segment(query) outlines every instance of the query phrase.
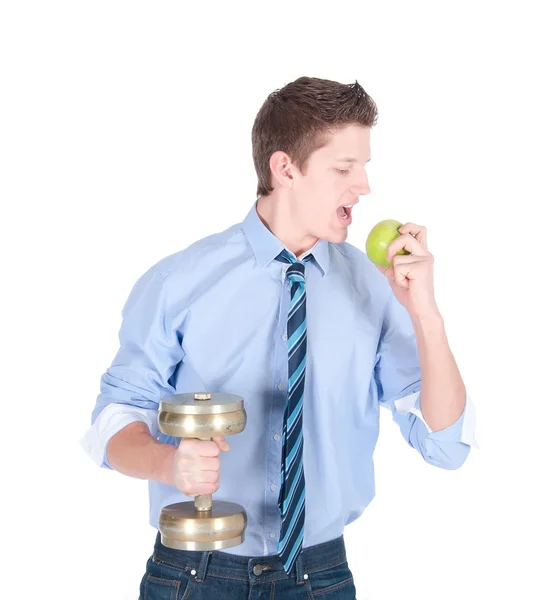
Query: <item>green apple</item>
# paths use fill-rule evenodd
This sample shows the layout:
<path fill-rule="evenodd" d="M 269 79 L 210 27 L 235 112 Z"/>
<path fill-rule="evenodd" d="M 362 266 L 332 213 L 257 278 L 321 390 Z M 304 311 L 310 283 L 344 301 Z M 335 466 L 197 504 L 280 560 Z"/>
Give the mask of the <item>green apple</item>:
<path fill-rule="evenodd" d="M 387 261 L 387 249 L 391 242 L 401 235 L 398 230 L 403 224 L 399 221 L 391 219 L 387 219 L 378 223 L 373 227 L 368 236 L 366 242 L 366 252 L 369 259 L 375 264 L 384 267 L 392 266 L 392 263 Z M 410 254 L 404 248 L 396 253 L 400 255 Z"/>

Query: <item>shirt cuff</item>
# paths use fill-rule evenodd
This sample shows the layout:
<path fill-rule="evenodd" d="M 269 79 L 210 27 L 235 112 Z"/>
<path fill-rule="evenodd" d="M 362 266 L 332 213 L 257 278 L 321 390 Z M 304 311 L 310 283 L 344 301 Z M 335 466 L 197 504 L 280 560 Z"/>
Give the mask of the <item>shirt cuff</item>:
<path fill-rule="evenodd" d="M 437 441 L 459 441 L 473 447 L 480 449 L 475 436 L 476 421 L 475 408 L 469 394 L 466 394 L 466 402 L 463 412 L 456 422 L 442 430 L 435 432 L 428 426 L 423 417 L 421 409 L 420 397 L 421 391 L 418 391 L 395 401 L 395 405 L 398 412 L 402 414 L 412 413 L 423 422 L 428 432 L 428 438 Z"/>
<path fill-rule="evenodd" d="M 106 450 L 109 440 L 119 431 L 130 423 L 140 421 L 147 424 L 153 437 L 158 434 L 157 411 L 125 404 L 111 403 L 106 406 L 98 416 L 93 424 L 80 441 L 81 447 L 97 465 L 105 468 L 112 469 L 107 459 Z"/>

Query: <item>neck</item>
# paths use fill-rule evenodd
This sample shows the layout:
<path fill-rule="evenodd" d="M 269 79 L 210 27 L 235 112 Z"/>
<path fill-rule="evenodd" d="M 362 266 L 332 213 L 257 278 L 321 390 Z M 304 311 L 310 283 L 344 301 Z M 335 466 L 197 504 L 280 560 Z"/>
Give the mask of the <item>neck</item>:
<path fill-rule="evenodd" d="M 295 212 L 292 206 L 292 201 L 289 197 L 284 198 L 273 192 L 271 196 L 259 196 L 257 203 L 257 212 L 262 222 L 286 247 L 290 251 L 298 258 L 305 252 L 313 247 L 317 243 L 318 238 L 308 234 L 303 230 Z"/>

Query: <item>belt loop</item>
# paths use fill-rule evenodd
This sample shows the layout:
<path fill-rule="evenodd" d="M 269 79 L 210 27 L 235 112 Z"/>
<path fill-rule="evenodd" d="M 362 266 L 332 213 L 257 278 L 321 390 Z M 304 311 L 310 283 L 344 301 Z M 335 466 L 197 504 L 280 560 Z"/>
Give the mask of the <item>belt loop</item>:
<path fill-rule="evenodd" d="M 296 583 L 299 584 L 303 584 L 304 582 L 303 560 L 302 559 L 302 550 L 298 555 L 296 559 L 295 568 L 296 566 Z"/>
<path fill-rule="evenodd" d="M 196 577 L 196 581 L 201 582 L 205 580 L 208 564 L 209 559 L 213 551 L 205 551 L 201 553 L 201 557 Z"/>

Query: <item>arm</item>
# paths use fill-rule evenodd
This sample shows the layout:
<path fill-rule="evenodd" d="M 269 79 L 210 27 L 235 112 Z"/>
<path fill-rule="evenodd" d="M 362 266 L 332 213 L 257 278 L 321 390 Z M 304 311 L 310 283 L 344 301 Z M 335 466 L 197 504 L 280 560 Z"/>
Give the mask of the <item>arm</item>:
<path fill-rule="evenodd" d="M 117 433 L 108 441 L 106 453 L 107 460 L 111 468 L 128 476 L 141 479 L 160 481 L 167 484 L 173 485 L 172 466 L 173 458 L 178 448 L 159 442 L 153 438 L 147 425 L 142 422 L 132 422 Z"/>
<path fill-rule="evenodd" d="M 419 341 L 428 337 L 418 333 L 408 312 L 397 300 L 394 295 L 390 294 L 384 317 L 374 373 L 374 379 L 380 404 L 392 411 L 393 419 L 399 426 L 404 439 L 420 453 L 427 463 L 447 469 L 458 469 L 465 461 L 472 446 L 476 446 L 474 434 L 475 426 L 475 413 L 473 405 L 461 381 L 461 389 L 456 390 L 464 396 L 459 400 L 457 395 L 449 399 L 449 374 L 439 372 L 442 360 L 447 361 L 446 353 L 436 361 L 436 365 L 430 365 L 429 377 L 425 376 L 429 372 L 420 365 L 421 359 L 426 366 L 434 359 L 434 352 L 443 352 L 442 337 L 430 336 L 431 342 Z M 421 397 L 425 394 L 429 395 L 430 407 L 428 414 L 421 412 L 422 401 Z M 442 387 L 436 386 L 432 378 L 433 371 L 437 380 L 442 382 Z M 452 377 L 452 390 L 458 384 Z M 431 411 L 431 406 L 438 406 L 436 413 Z M 434 430 L 426 420 L 426 416 L 431 420 Z M 441 410 L 443 402 L 446 409 Z"/>
<path fill-rule="evenodd" d="M 166 395 L 174 394 L 175 390 L 170 381 L 184 354 L 178 335 L 179 319 L 167 313 L 167 277 L 153 267 L 136 282 L 123 309 L 123 319 L 119 335 L 120 347 L 111 365 L 101 378 L 100 389 L 92 415 L 92 425 L 80 443 L 96 464 L 105 468 L 118 470 L 131 476 L 168 482 L 170 478 L 168 471 L 169 457 L 176 448 L 161 443 L 153 438 L 157 433 L 157 412 L 159 400 Z"/>
<path fill-rule="evenodd" d="M 437 315 L 426 318 L 421 317 L 413 319 L 413 323 L 421 369 L 421 410 L 426 424 L 434 431 L 444 430 L 458 420 L 464 411 L 466 400 L 466 389 L 448 342 L 442 317 Z"/>

